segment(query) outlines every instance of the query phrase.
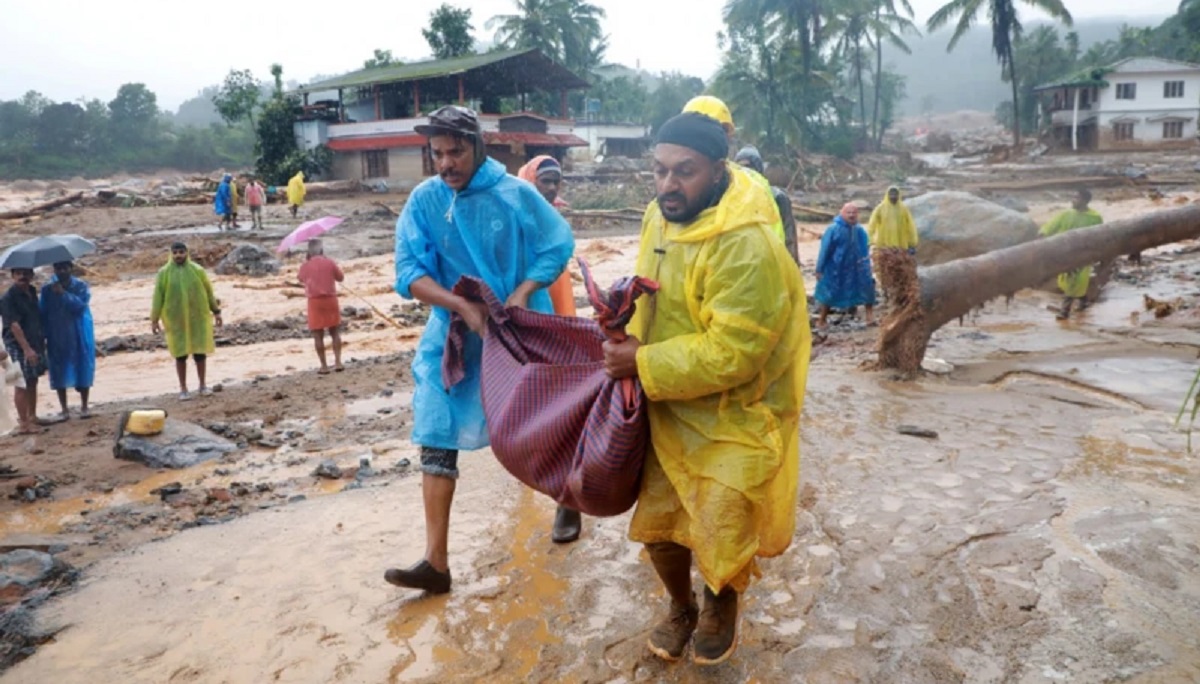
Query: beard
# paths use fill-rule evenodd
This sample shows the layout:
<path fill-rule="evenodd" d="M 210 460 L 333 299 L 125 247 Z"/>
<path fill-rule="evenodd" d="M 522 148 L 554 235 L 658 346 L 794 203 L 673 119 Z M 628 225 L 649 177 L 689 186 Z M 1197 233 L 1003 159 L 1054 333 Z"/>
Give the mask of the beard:
<path fill-rule="evenodd" d="M 681 193 L 675 192 L 659 195 L 657 199 L 660 210 L 666 220 L 673 223 L 688 223 L 701 213 L 709 204 L 708 198 L 691 202 Z"/>

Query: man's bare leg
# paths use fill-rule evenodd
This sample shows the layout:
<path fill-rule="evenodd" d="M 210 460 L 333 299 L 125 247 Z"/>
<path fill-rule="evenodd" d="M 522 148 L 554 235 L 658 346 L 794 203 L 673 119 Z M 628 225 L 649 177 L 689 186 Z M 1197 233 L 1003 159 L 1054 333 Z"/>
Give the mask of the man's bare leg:
<path fill-rule="evenodd" d="M 195 356 L 194 361 L 198 377 L 199 385 L 199 389 L 202 393 L 207 389 L 206 378 L 206 356 Z"/>
<path fill-rule="evenodd" d="M 873 314 L 874 306 L 872 305 L 868 305 L 865 307 L 866 311 L 866 323 L 869 325 L 874 322 L 874 312 Z"/>
<path fill-rule="evenodd" d="M 187 387 L 187 358 L 186 356 L 176 359 L 176 370 L 181 394 L 186 394 L 188 390 Z"/>
<path fill-rule="evenodd" d="M 324 340 L 324 329 L 311 331 L 314 343 L 314 347 L 320 362 L 320 368 L 318 372 L 323 375 L 329 373 L 329 369 L 327 363 L 327 358 Z"/>
<path fill-rule="evenodd" d="M 456 485 L 456 479 L 435 475 L 423 474 L 422 485 L 425 512 L 427 545 L 425 558 L 438 572 L 446 572 L 448 568 L 448 536 L 450 513 Z"/>
<path fill-rule="evenodd" d="M 14 388 L 14 404 L 18 417 L 18 431 L 22 433 L 26 433 L 33 430 L 35 426 L 28 410 L 29 404 L 26 395 L 27 390 L 22 388 Z"/>
<path fill-rule="evenodd" d="M 56 390 L 61 409 L 61 416 L 65 418 L 69 417 L 69 413 L 67 395 L 67 388 L 62 388 Z"/>
<path fill-rule="evenodd" d="M 90 388 L 79 388 L 78 391 L 81 401 L 81 417 L 90 417 L 89 401 L 90 393 Z"/>
<path fill-rule="evenodd" d="M 340 330 L 337 326 L 329 329 L 332 342 L 335 369 L 340 371 L 344 368 L 341 361 L 342 343 L 340 334 Z"/>
<path fill-rule="evenodd" d="M 817 323 L 817 327 L 820 329 L 828 328 L 827 319 L 830 309 L 828 305 L 821 305 L 819 311 L 819 317 Z"/>

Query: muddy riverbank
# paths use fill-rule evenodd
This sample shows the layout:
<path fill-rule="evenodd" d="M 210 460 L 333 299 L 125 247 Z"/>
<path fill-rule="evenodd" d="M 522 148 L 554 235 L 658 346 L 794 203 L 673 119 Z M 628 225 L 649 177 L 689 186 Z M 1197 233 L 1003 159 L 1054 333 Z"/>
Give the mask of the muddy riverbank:
<path fill-rule="evenodd" d="M 907 383 L 860 369 L 872 359 L 877 329 L 836 325 L 813 361 L 802 428 L 802 486 L 795 543 L 746 594 L 741 649 L 730 664 L 702 673 L 689 664 L 667 666 L 647 656 L 644 641 L 665 600 L 639 548 L 624 539 L 629 516 L 586 521 L 583 540 L 563 548 L 548 542 L 553 503 L 517 486 L 485 451 L 465 457 L 451 538 L 454 593 L 426 599 L 382 583 L 383 569 L 415 561 L 424 545 L 420 488 L 407 435 L 411 409 L 408 355 L 420 329 L 420 312 L 390 293 L 389 220 L 380 219 L 327 241 L 356 293 L 342 304 L 383 311 L 400 329 L 373 311 L 347 323 L 347 372 L 318 377 L 312 348 L 295 329 L 304 301 L 284 295 L 297 263 L 270 279 L 215 278 L 231 330 L 209 366 L 221 393 L 181 404 L 176 398 L 172 362 L 148 340 L 145 317 L 156 245 L 110 232 L 112 254 L 143 254 L 131 268 L 93 288 L 97 339 L 132 337 L 130 347 L 99 359 L 94 419 L 60 424 L 34 439 L 0 438 L 4 465 L 57 483 L 47 500 L 0 499 L 0 540 L 40 539 L 67 547 L 58 555 L 83 570 L 81 585 L 34 613 L 41 628 L 55 637 L 0 678 L 4 682 L 658 681 L 703 682 L 1186 682 L 1200 679 L 1200 467 L 1172 423 L 1200 350 L 1200 257 L 1189 243 L 1147 253 L 1140 268 L 1124 264 L 1100 303 L 1066 324 L 1053 319 L 1054 293 L 1033 291 L 991 303 L 933 336 L 930 371 Z M 172 418 L 224 430 L 247 448 L 191 470 L 158 472 L 112 457 L 112 436 L 120 410 L 146 405 L 167 408 Z M 626 272 L 636 250 L 635 236 L 581 237 L 579 248 L 603 284 Z M 1144 308 L 1144 296 L 1181 302 L 1161 320 Z M 1108 215 L 1152 208 L 1140 200 L 1099 208 Z M 327 458 L 345 471 L 339 479 L 312 475 Z M 174 482 L 186 495 L 169 502 L 151 492 Z M 817 244 L 801 247 L 810 273 Z M 198 245 L 227 239 L 193 231 Z"/>

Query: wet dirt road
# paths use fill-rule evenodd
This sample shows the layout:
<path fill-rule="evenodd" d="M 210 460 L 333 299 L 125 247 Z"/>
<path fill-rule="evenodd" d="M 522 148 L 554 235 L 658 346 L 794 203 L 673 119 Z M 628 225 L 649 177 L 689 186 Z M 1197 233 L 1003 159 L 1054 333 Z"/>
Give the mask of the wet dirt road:
<path fill-rule="evenodd" d="M 935 335 L 930 353 L 954 366 L 953 373 L 902 383 L 857 368 L 870 354 L 873 332 L 835 333 L 812 367 L 803 423 L 802 485 L 795 542 L 784 556 L 763 563 L 765 575 L 745 596 L 741 647 L 734 661 L 712 670 L 660 663 L 647 654 L 644 640 L 666 601 L 639 547 L 624 539 L 629 516 L 586 521 L 583 540 L 565 548 L 549 544 L 553 503 L 516 485 L 485 451 L 465 458 L 451 538 L 454 593 L 427 599 L 384 584 L 383 569 L 413 562 L 424 548 L 419 478 L 385 478 L 360 490 L 280 506 L 112 554 L 87 567 L 82 585 L 39 613 L 38 620 L 63 630 L 32 657 L 0 676 L 2 682 L 635 682 L 1200 682 L 1200 467 L 1170 424 L 1198 346 L 1194 309 L 1162 324 L 1130 317 L 1143 287 L 1115 284 L 1106 303 L 1071 323 L 1057 324 L 1045 309 L 1053 294 L 1023 292 L 1009 308 L 998 302 Z M 316 439 L 306 456 L 354 459 L 387 432 L 387 458 L 415 458 L 392 415 L 375 415 L 382 378 L 403 379 L 392 368 L 352 368 L 341 381 L 354 389 L 353 399 L 307 397 L 320 386 L 293 371 L 274 341 L 257 361 L 283 376 L 187 411 L 220 416 L 222 402 L 234 402 L 238 419 L 261 411 L 280 383 L 291 383 L 285 405 L 268 410 L 316 418 L 305 430 L 339 429 Z M 621 273 L 634 241 L 580 245 L 595 257 L 601 283 Z M 907 424 L 939 432 L 935 441 L 900 435 L 895 428 Z M 258 469 L 261 455 L 252 454 L 233 468 Z M 118 494 L 138 499 L 150 489 L 140 484 Z M 1171 278 L 1200 269 L 1194 260 Z"/>
<path fill-rule="evenodd" d="M 627 517 L 587 521 L 584 539 L 570 547 L 554 547 L 547 538 L 553 503 L 516 486 L 485 452 L 470 458 L 460 486 L 451 541 L 456 588 L 449 597 L 421 598 L 382 583 L 383 568 L 413 561 L 423 547 L 419 485 L 417 479 L 286 507 L 210 528 L 195 529 L 93 566 L 81 590 L 62 599 L 43 619 L 69 626 L 52 645 L 10 671 L 4 682 L 121 680 L 154 682 L 617 681 L 997 682 L 1106 681 L 1185 682 L 1200 678 L 1200 509 L 1195 496 L 1200 473 L 1163 412 L 1110 405 L 1091 407 L 1009 389 L 949 381 L 906 384 L 819 365 L 811 377 L 804 427 L 803 484 L 796 541 L 784 556 L 765 563 L 765 576 L 746 596 L 741 647 L 734 662 L 704 673 L 687 664 L 666 666 L 647 656 L 643 642 L 665 599 L 637 547 L 624 539 Z M 929 441 L 894 434 L 905 422 L 936 430 L 941 438 Z"/>

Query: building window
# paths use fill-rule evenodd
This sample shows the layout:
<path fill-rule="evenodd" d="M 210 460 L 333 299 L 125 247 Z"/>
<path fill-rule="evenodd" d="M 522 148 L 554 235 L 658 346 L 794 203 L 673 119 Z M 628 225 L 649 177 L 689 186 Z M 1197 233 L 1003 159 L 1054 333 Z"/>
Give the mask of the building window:
<path fill-rule="evenodd" d="M 1183 135 L 1184 121 L 1167 121 L 1163 123 L 1163 139 L 1182 139 Z"/>
<path fill-rule="evenodd" d="M 382 178 L 387 178 L 390 176 L 388 168 L 388 150 L 372 150 L 363 152 L 363 179 Z"/>
<path fill-rule="evenodd" d="M 1116 85 L 1116 98 L 1119 100 L 1135 100 L 1137 84 L 1135 83 L 1120 83 Z"/>
<path fill-rule="evenodd" d="M 1164 98 L 1169 99 L 1178 99 L 1184 97 L 1184 81 L 1169 81 L 1164 83 Z"/>
<path fill-rule="evenodd" d="M 1118 123 L 1114 125 L 1114 137 L 1116 141 L 1131 141 L 1134 137 L 1134 123 Z"/>

